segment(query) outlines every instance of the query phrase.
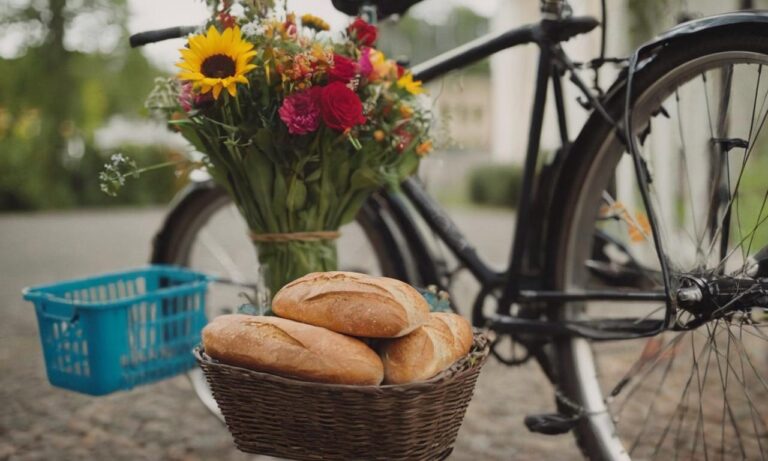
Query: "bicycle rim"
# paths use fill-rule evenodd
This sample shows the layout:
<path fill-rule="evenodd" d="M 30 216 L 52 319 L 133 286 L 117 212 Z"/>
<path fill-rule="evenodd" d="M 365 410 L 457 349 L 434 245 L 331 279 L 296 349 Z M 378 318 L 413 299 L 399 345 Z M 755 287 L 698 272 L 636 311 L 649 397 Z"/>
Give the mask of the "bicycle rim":
<path fill-rule="evenodd" d="M 768 244 L 768 128 L 763 126 L 768 112 L 768 61 L 763 44 L 726 46 L 694 57 L 689 50 L 679 53 L 688 57 L 647 81 L 634 105 L 634 131 L 649 175 L 652 212 L 658 219 L 664 256 L 671 268 L 674 292 L 685 283 L 683 275 L 753 280 L 751 258 Z M 582 339 L 564 340 L 557 346 L 563 392 L 583 407 L 584 415 L 576 434 L 587 455 L 595 459 L 765 459 L 768 455 L 768 332 L 763 303 L 754 308 L 714 307 L 697 328 L 681 332 L 668 332 L 649 339 L 594 344 Z M 609 130 L 581 179 L 564 233 L 559 286 L 571 290 L 617 285 L 609 276 L 624 270 L 622 282 L 627 288 L 664 289 L 648 219 L 649 212 L 642 204 L 631 159 Z M 563 305 L 559 318 L 583 320 L 600 317 L 663 318 L 664 306 L 638 303 L 612 304 L 589 302 Z M 597 253 L 592 237 L 597 229 L 611 238 Z M 699 311 L 678 310 L 678 321 L 683 324 L 696 319 Z M 737 144 L 724 153 L 726 139 Z M 746 140 L 749 147 L 738 147 L 738 140 Z"/>

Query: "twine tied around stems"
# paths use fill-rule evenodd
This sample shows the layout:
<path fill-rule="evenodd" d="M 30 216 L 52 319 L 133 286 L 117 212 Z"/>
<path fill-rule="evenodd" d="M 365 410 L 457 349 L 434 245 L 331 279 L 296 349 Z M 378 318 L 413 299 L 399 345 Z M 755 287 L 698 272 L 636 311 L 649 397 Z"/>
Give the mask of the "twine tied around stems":
<path fill-rule="evenodd" d="M 312 231 L 300 232 L 278 233 L 256 233 L 250 230 L 249 236 L 254 243 L 261 243 L 265 242 L 270 243 L 285 243 L 295 241 L 311 241 L 334 240 L 339 238 L 341 234 L 339 231 Z"/>

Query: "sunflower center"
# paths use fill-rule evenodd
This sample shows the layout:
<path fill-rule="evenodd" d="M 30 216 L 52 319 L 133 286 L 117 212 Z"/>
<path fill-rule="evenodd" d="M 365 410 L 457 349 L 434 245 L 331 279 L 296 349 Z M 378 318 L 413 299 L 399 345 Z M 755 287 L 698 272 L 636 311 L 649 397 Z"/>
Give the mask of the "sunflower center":
<path fill-rule="evenodd" d="M 205 59 L 202 64 L 201 67 L 202 74 L 206 77 L 213 78 L 226 78 L 235 75 L 236 68 L 234 60 L 229 56 L 222 54 L 215 54 Z"/>

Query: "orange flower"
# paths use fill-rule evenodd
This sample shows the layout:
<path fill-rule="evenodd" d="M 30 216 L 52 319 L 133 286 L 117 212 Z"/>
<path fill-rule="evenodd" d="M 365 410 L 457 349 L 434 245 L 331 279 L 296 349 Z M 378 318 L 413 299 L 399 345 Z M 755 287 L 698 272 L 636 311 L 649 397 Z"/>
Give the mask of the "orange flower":
<path fill-rule="evenodd" d="M 392 60 L 387 59 L 381 51 L 370 49 L 368 56 L 372 70 L 368 77 L 371 81 L 384 80 L 397 76 L 397 64 Z"/>
<path fill-rule="evenodd" d="M 433 147 L 432 142 L 431 140 L 427 140 L 418 145 L 416 149 L 416 154 L 419 156 L 424 156 L 431 152 Z"/>
<path fill-rule="evenodd" d="M 385 135 L 384 131 L 380 130 L 376 130 L 373 134 L 373 138 L 378 142 L 382 142 L 384 140 L 385 136 Z"/>
<path fill-rule="evenodd" d="M 650 224 L 646 214 L 642 212 L 638 211 L 635 214 L 635 220 L 626 219 L 628 227 L 628 231 L 630 239 L 633 243 L 643 242 L 651 233 Z"/>

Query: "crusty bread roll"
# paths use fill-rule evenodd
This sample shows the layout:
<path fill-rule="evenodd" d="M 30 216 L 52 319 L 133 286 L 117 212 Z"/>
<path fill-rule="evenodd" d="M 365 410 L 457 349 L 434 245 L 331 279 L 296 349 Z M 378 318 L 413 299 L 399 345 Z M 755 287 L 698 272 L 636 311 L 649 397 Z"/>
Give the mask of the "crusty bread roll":
<path fill-rule="evenodd" d="M 314 382 L 360 385 L 376 385 L 381 383 L 383 376 L 383 365 L 378 355 L 360 340 L 339 334 L 323 328 L 274 317 L 242 315 L 237 314 L 218 316 L 202 330 L 202 338 L 206 353 L 211 357 L 228 364 Z"/>
<path fill-rule="evenodd" d="M 429 305 L 419 292 L 406 283 L 393 279 L 349 272 L 323 272 L 309 274 L 290 283 L 277 292 L 272 302 L 272 309 L 278 316 L 330 329 L 337 332 L 355 336 L 373 338 L 390 338 L 404 336 L 425 323 L 429 314 Z"/>
<path fill-rule="evenodd" d="M 468 321 L 458 315 L 450 313 L 431 313 L 427 323 L 405 337 L 386 341 L 381 350 L 382 359 L 384 366 L 384 379 L 386 384 L 401 384 L 426 380 L 436 375 L 451 365 L 456 361 L 469 353 L 473 340 L 472 328 Z"/>

